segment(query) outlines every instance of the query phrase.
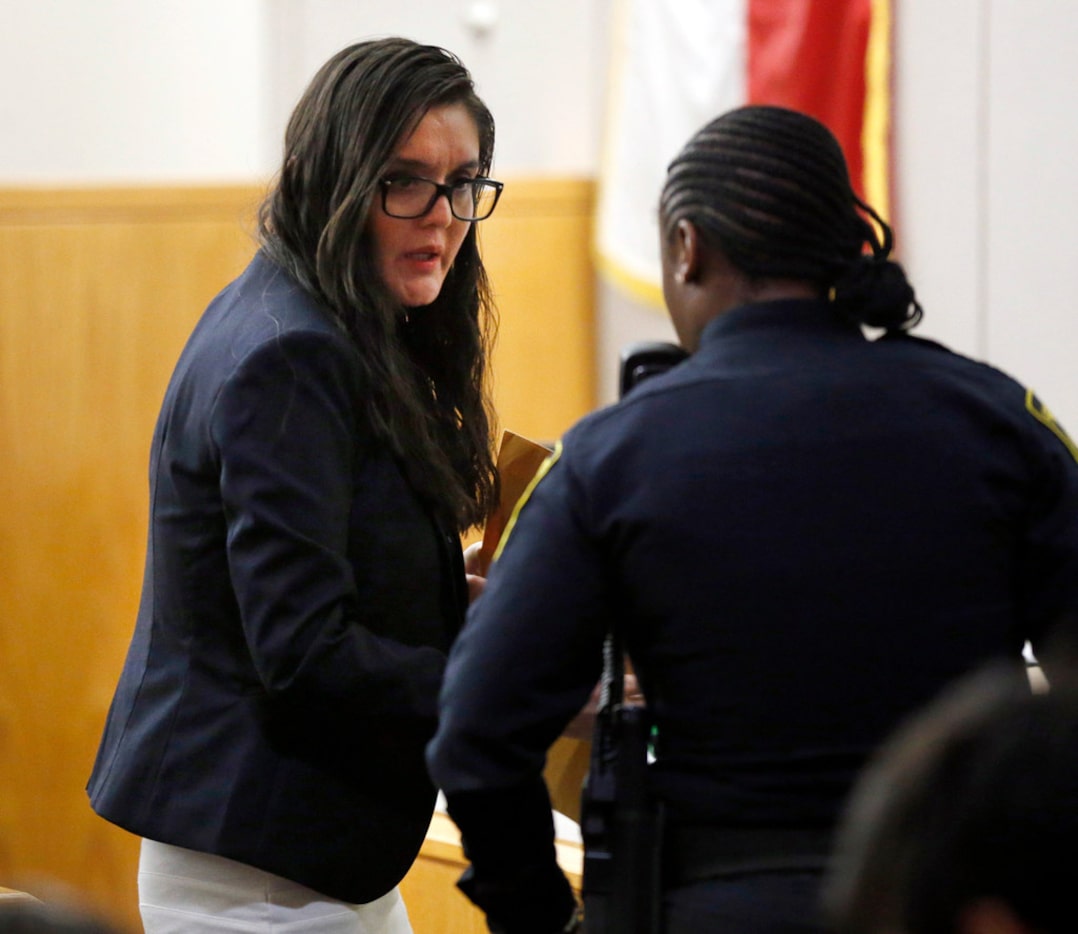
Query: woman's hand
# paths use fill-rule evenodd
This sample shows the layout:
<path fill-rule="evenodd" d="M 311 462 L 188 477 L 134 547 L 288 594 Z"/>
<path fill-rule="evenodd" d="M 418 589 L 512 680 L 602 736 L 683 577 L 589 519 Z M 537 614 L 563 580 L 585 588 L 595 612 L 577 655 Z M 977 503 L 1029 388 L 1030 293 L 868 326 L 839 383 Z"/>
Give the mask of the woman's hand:
<path fill-rule="evenodd" d="M 587 703 L 567 726 L 562 735 L 568 738 L 590 740 L 594 730 L 594 725 L 601 695 L 601 682 L 594 687 Z M 636 706 L 643 705 L 646 701 L 641 691 L 635 674 L 625 673 L 623 683 L 623 703 L 627 706 Z"/>
<path fill-rule="evenodd" d="M 469 545 L 464 551 L 464 562 L 466 579 L 468 590 L 469 605 L 473 602 L 482 594 L 486 584 L 486 577 L 479 553 L 482 546 L 482 541 Z"/>

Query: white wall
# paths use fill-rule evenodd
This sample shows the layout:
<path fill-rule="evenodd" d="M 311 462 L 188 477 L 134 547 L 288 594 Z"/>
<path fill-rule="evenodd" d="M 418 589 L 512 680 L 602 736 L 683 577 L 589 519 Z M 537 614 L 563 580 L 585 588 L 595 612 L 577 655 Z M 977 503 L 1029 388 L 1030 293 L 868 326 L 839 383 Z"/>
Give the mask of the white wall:
<path fill-rule="evenodd" d="M 601 129 L 602 97 L 606 71 L 606 34 L 609 0 L 392 0 L 272 0 L 274 31 L 281 46 L 279 88 L 281 131 L 287 114 L 314 71 L 334 52 L 352 41 L 383 35 L 400 35 L 448 48 L 460 56 L 474 76 L 478 91 L 494 114 L 498 131 L 494 171 L 505 174 L 593 176 L 597 168 Z"/>
<path fill-rule="evenodd" d="M 1068 0 L 994 0 L 988 24 L 988 63 L 985 189 L 987 210 L 984 219 L 986 328 L 985 353 L 988 358 L 1031 383 L 1074 436 L 1078 438 L 1078 263 L 1072 239 L 1078 215 L 1078 176 L 1075 153 L 1078 148 L 1078 113 L 1073 105 L 1078 84 L 1078 7 Z"/>
<path fill-rule="evenodd" d="M 1078 263 L 1072 258 L 1071 229 L 1078 212 L 1078 181 L 1073 154 L 1078 144 L 1078 117 L 1072 103 L 1078 83 L 1078 6 L 1065 0 L 897 0 L 896 165 L 900 196 L 897 221 L 903 256 L 927 314 L 920 332 L 976 357 L 986 359 L 1033 387 L 1073 434 L 1078 433 L 1078 373 L 1073 361 L 1078 350 L 1078 315 L 1071 309 L 1078 290 Z"/>
<path fill-rule="evenodd" d="M 896 182 L 896 201 L 893 218 L 897 248 L 927 315 L 917 332 L 983 357 L 985 299 L 983 282 L 986 155 L 984 133 L 986 114 L 985 21 L 989 4 L 986 0 L 897 0 L 895 15 L 895 53 L 893 166 Z"/>
<path fill-rule="evenodd" d="M 266 117 L 265 87 L 269 70 L 263 4 L 257 0 L 0 0 L 0 184 L 187 182 L 249 180 L 263 175 L 268 165 L 262 147 Z"/>
<path fill-rule="evenodd" d="M 314 72 L 334 51 L 358 39 L 393 33 L 445 46 L 462 56 L 498 123 L 497 172 L 521 175 L 593 175 L 598 161 L 604 76 L 607 0 L 249 0 L 0 0 L 0 185 L 247 181 L 264 179 L 276 170 L 287 115 Z"/>
<path fill-rule="evenodd" d="M 167 0 L 0 0 L 0 185 L 260 181 L 275 171 L 286 116 L 310 75 L 332 51 L 358 38 L 395 32 L 446 46 L 464 58 L 498 121 L 497 174 L 595 175 L 599 162 L 611 0 Z M 1078 122 L 1070 100 L 1078 82 L 1078 5 L 1064 0 L 893 0 L 896 17 L 895 119 L 897 196 L 894 216 L 901 255 L 927 312 L 920 332 L 1001 366 L 1034 386 L 1065 424 L 1078 434 L 1078 377 L 1070 360 L 1078 348 L 1078 315 L 1071 312 L 1072 296 L 1078 295 L 1078 264 L 1070 256 L 1071 219 L 1078 215 L 1078 174 L 1069 167 L 1078 144 Z M 604 399 L 612 398 L 618 350 L 630 340 L 671 338 L 664 315 L 639 308 L 612 314 L 613 301 L 605 290 L 601 295 L 599 369 Z M 474 24 L 487 13 L 492 21 L 485 31 Z"/>

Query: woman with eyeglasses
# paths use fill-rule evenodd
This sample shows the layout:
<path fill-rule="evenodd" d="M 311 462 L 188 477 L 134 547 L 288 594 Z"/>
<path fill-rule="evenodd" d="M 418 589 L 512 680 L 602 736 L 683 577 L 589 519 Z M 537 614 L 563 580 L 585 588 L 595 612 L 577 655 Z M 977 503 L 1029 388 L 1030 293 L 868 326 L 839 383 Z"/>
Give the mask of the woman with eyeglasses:
<path fill-rule="evenodd" d="M 475 229 L 494 210 L 502 185 L 486 177 L 493 159 L 494 123 L 463 64 L 447 51 L 396 38 L 358 43 L 336 54 L 316 75 L 290 118 L 279 177 L 260 210 L 260 250 L 246 270 L 211 302 L 183 350 L 166 393 L 151 447 L 148 557 L 137 624 L 88 788 L 96 813 L 141 837 L 139 902 L 146 931 L 410 932 L 398 885 L 419 851 L 436 799 L 422 753 L 435 728 L 437 696 L 449 647 L 463 622 L 470 594 L 459 534 L 484 520 L 497 496 L 485 362 L 494 314 Z"/>

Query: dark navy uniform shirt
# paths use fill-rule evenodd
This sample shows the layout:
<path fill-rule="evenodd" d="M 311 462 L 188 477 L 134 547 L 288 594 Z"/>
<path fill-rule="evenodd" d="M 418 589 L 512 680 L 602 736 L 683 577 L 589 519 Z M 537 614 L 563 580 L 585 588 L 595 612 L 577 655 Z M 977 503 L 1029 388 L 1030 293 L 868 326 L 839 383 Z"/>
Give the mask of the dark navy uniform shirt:
<path fill-rule="evenodd" d="M 659 728 L 653 781 L 672 821 L 746 827 L 830 827 L 863 760 L 906 714 L 930 699 L 950 680 L 993 658 L 1020 660 L 1025 641 L 1041 647 L 1059 614 L 1078 607 L 1078 463 L 1074 446 L 1033 393 L 997 370 L 910 335 L 867 340 L 857 327 L 840 322 L 823 301 L 783 301 L 736 308 L 710 322 L 698 351 L 681 365 L 638 386 L 621 402 L 586 418 L 566 435 L 511 529 L 451 658 L 442 693 L 441 726 L 427 753 L 430 767 L 462 829 L 478 882 L 531 861 L 534 881 L 551 852 L 521 853 L 522 844 L 490 829 L 481 817 L 497 799 L 521 833 L 546 838 L 542 796 L 533 789 L 548 747 L 586 700 L 600 673 L 602 636 L 616 618 Z M 530 800 L 532 823 L 520 812 Z"/>

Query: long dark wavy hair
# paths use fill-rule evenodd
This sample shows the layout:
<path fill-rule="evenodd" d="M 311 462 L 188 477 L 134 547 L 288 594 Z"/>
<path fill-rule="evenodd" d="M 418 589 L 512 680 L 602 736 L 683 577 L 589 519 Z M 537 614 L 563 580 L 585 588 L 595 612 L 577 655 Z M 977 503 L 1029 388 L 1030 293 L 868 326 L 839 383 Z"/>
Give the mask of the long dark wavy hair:
<path fill-rule="evenodd" d="M 478 247 L 476 224 L 472 224 L 435 302 L 418 309 L 405 309 L 391 294 L 377 271 L 366 221 L 371 210 L 380 210 L 378 184 L 395 152 L 430 108 L 463 103 L 477 123 L 480 147 L 480 174 L 488 174 L 493 157 L 495 121 L 477 94 L 470 73 L 453 53 L 399 37 L 357 43 L 338 52 L 318 71 L 295 108 L 286 130 L 282 169 L 259 211 L 258 231 L 263 251 L 323 305 L 358 346 L 369 406 L 364 414 L 374 435 L 388 444 L 424 501 L 461 531 L 483 522 L 496 501 L 498 487 L 492 451 L 493 414 L 487 384 L 487 357 L 497 327 L 491 292 Z"/>
<path fill-rule="evenodd" d="M 827 127 L 807 114 L 776 106 L 750 105 L 728 111 L 699 130 L 670 165 L 659 208 L 665 237 L 669 237 L 680 218 L 690 219 L 705 239 L 721 249 L 736 269 L 753 278 L 779 278 L 812 282 L 846 320 L 892 331 L 906 331 L 920 322 L 923 312 L 901 266 L 891 258 L 893 232 L 873 208 L 854 194 L 841 146 Z"/>

